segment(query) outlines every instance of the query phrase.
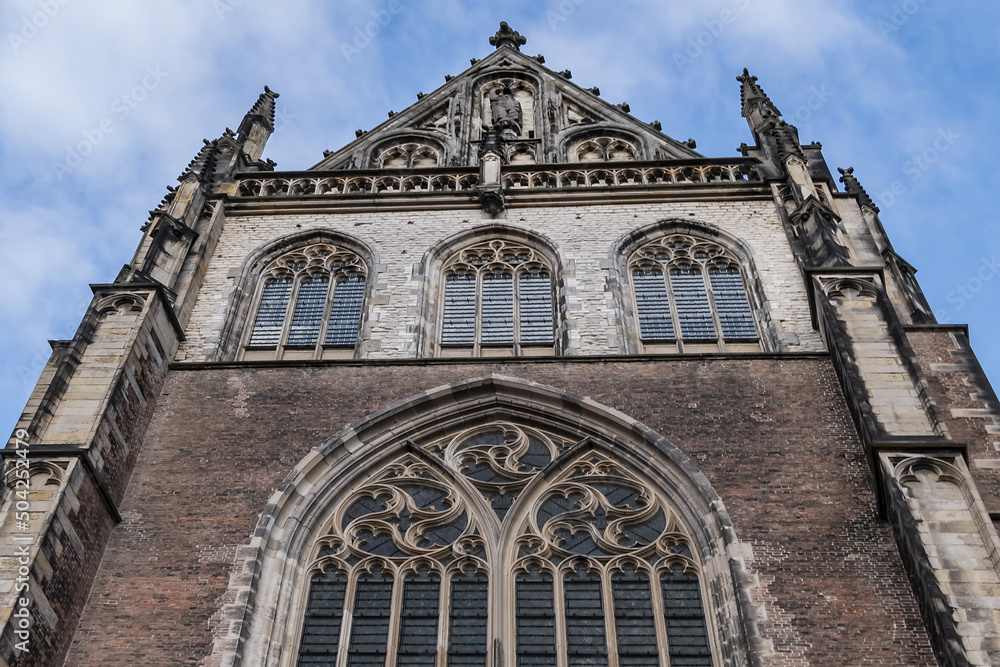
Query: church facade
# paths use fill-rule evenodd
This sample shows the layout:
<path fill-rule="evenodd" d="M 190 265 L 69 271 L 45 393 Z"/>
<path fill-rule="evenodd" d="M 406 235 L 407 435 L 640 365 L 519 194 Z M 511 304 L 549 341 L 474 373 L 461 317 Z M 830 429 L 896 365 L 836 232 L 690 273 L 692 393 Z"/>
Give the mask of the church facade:
<path fill-rule="evenodd" d="M 1000 404 L 971 351 L 966 327 L 937 323 L 907 262 L 891 247 L 875 205 L 848 167 L 833 175 L 818 144 L 804 144 L 749 71 L 738 77 L 742 111 L 754 140 L 735 157 L 710 158 L 646 123 L 520 50 L 527 40 L 502 22 L 488 55 L 409 107 L 303 171 L 279 171 L 263 156 L 279 96 L 266 88 L 238 127 L 205 144 L 151 216 L 135 255 L 112 283 L 93 285 L 94 299 L 73 340 L 59 341 L 5 450 L 6 488 L 0 526 L 0 658 L 6 665 L 408 666 L 643 666 L 1000 665 Z"/>

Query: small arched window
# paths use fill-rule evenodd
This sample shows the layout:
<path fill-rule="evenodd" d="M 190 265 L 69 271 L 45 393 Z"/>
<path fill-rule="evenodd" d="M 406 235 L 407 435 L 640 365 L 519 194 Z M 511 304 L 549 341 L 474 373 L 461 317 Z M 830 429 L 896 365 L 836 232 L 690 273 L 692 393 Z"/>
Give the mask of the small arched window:
<path fill-rule="evenodd" d="M 387 148 L 378 155 L 377 161 L 380 168 L 387 169 L 428 168 L 438 166 L 440 159 L 437 150 L 428 145 L 416 143 L 406 143 Z"/>
<path fill-rule="evenodd" d="M 701 564 L 687 529 L 669 498 L 647 480 L 597 449 L 567 455 L 574 441 L 508 422 L 493 422 L 423 445 L 424 454 L 404 453 L 353 488 L 346 489 L 313 551 L 298 649 L 298 665 L 469 665 L 497 667 L 545 666 L 666 667 L 712 667 L 715 663 L 710 615 L 706 613 Z"/>
<path fill-rule="evenodd" d="M 441 356 L 532 356 L 552 354 L 554 342 L 553 280 L 551 263 L 533 248 L 513 241 L 495 239 L 466 247 L 449 258 L 443 266 L 443 295 L 440 335 Z"/>
<path fill-rule="evenodd" d="M 343 248 L 329 244 L 318 244 L 289 252 L 272 262 L 261 274 L 258 296 L 241 357 L 246 360 L 349 358 L 353 356 L 362 317 L 367 273 L 365 264 L 357 254 Z"/>
<path fill-rule="evenodd" d="M 644 352 L 758 351 L 760 347 L 758 330 L 748 298 L 740 263 L 732 253 L 717 243 L 684 234 L 672 234 L 642 246 L 629 260 L 629 272 L 631 277 L 640 337 Z"/>
<path fill-rule="evenodd" d="M 581 142 L 572 148 L 571 155 L 573 160 L 577 162 L 628 161 L 638 160 L 638 152 L 633 144 L 624 140 L 612 137 L 598 137 Z"/>

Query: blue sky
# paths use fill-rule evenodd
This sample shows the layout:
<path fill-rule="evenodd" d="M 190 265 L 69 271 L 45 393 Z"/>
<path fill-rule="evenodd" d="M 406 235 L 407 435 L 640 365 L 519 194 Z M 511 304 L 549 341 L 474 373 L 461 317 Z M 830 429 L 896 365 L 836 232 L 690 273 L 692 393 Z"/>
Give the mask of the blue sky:
<path fill-rule="evenodd" d="M 124 2 L 101 0 L 4 0 L 0 8 L 0 265 L 0 334 L 3 422 L 13 426 L 49 353 L 46 340 L 71 338 L 90 299 L 89 283 L 109 282 L 132 256 L 146 218 L 203 143 L 237 124 L 266 84 L 279 93 L 277 127 L 265 153 L 283 170 L 305 169 L 354 138 L 354 129 L 369 129 L 425 94 L 491 51 L 487 39 L 504 19 L 528 39 L 524 52 L 545 55 L 549 68 L 572 70 L 574 83 L 601 88 L 603 99 L 628 102 L 635 118 L 661 121 L 664 132 L 679 140 L 696 138 L 699 152 L 711 157 L 733 156 L 752 137 L 740 114 L 738 74 L 747 66 L 805 141 L 820 141 L 831 168 L 854 166 L 856 175 L 881 206 L 883 222 L 898 252 L 919 270 L 918 277 L 941 322 L 970 323 L 973 346 L 991 379 L 1000 381 L 1000 347 L 992 334 L 1000 325 L 1000 224 L 991 200 L 1000 187 L 996 118 L 1000 107 L 999 2 L 965 2 L 960 10 L 941 0 L 874 2 L 792 0 L 642 1 L 556 0 L 459 2 L 455 0 L 292 0 L 280 3 L 252 0 Z"/>

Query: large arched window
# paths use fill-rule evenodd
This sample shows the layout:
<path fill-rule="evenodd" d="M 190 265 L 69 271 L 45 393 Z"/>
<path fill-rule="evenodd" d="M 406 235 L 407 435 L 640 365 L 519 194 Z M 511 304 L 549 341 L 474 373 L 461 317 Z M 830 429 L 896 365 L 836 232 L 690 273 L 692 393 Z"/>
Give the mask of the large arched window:
<path fill-rule="evenodd" d="M 453 254 L 443 265 L 443 301 L 441 305 L 440 352 L 441 356 L 531 356 L 552 354 L 554 342 L 553 278 L 551 264 L 543 254 L 524 244 L 509 240 L 494 239 L 468 246 Z"/>
<path fill-rule="evenodd" d="M 313 551 L 308 593 L 303 598 L 301 633 L 297 649 L 297 665 L 461 666 L 506 667 L 538 666 L 677 667 L 718 665 L 701 568 L 692 540 L 669 497 L 647 479 L 607 453 L 536 429 L 507 422 L 490 422 L 432 442 L 380 466 L 361 483 L 345 488 L 334 502 L 335 510 Z"/>
<path fill-rule="evenodd" d="M 365 264 L 357 254 L 338 246 L 322 243 L 288 252 L 272 262 L 261 274 L 255 305 L 245 337 L 242 358 L 246 360 L 336 358 L 352 357 L 362 317 L 367 273 Z"/>
<path fill-rule="evenodd" d="M 630 258 L 628 264 L 643 351 L 656 352 L 756 351 L 760 349 L 758 329 L 748 298 L 741 266 L 735 255 L 717 243 L 686 234 L 670 234 L 640 247 Z"/>

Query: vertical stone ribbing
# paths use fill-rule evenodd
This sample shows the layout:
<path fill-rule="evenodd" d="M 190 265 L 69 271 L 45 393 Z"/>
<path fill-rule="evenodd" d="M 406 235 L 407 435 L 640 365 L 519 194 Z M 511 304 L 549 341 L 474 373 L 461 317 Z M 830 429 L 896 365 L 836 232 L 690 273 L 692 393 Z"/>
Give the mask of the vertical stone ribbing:
<path fill-rule="evenodd" d="M 909 456 L 903 454 L 883 454 L 880 459 L 886 475 L 892 515 L 899 528 L 897 535 L 931 630 L 938 635 L 939 659 L 948 666 L 1000 664 L 1000 542 L 961 455 Z"/>

